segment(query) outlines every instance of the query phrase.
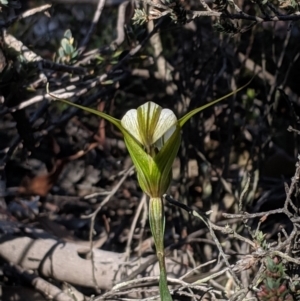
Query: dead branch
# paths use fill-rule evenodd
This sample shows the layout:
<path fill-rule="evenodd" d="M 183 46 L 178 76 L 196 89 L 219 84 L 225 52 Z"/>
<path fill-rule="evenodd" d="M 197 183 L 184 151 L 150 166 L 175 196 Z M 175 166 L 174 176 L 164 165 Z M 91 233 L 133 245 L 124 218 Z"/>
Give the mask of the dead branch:
<path fill-rule="evenodd" d="M 17 265 L 10 265 L 10 268 L 16 272 L 21 278 L 27 282 L 32 286 L 41 294 L 47 298 L 49 298 L 54 301 L 73 301 L 74 299 L 70 296 L 69 296 L 54 285 L 46 281 L 40 277 L 36 274 L 25 270 L 19 266 Z M 83 297 L 80 299 L 76 299 L 79 301 L 84 301 Z"/>
<path fill-rule="evenodd" d="M 0 240 L 0 256 L 7 261 L 20 266 L 25 269 L 34 270 L 38 270 L 41 276 L 48 277 L 61 281 L 85 287 L 94 287 L 94 274 L 96 278 L 100 289 L 110 289 L 114 283 L 122 282 L 122 276 L 120 272 L 120 267 L 124 265 L 124 254 L 100 250 L 98 249 L 93 249 L 94 257 L 94 263 L 92 264 L 91 259 L 86 256 L 90 250 L 74 243 L 56 240 L 55 238 L 33 238 L 26 236 L 16 236 L 8 234 L 3 236 Z M 172 271 L 172 277 L 178 277 L 187 272 L 188 268 L 175 262 L 167 260 L 168 271 Z M 147 262 L 147 258 L 141 258 L 137 260 L 133 258 L 130 262 L 126 263 L 126 267 L 128 270 L 127 276 L 131 274 L 142 264 Z M 159 275 L 158 264 L 153 266 L 147 266 L 143 272 L 148 276 Z"/>

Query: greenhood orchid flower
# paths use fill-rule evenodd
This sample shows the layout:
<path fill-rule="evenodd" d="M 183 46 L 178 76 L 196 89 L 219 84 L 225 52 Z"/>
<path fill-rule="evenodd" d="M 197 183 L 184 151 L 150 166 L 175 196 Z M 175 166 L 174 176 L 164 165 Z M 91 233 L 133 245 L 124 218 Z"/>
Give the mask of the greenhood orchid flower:
<path fill-rule="evenodd" d="M 172 176 L 172 165 L 177 154 L 181 141 L 181 129 L 186 122 L 194 115 L 199 112 L 236 93 L 245 87 L 245 85 L 237 90 L 225 96 L 203 106 L 195 109 L 188 113 L 182 118 L 178 119 L 170 109 L 164 109 L 158 105 L 152 102 L 148 102 L 135 109 L 129 110 L 120 121 L 119 120 L 105 113 L 58 98 L 47 92 L 54 98 L 67 104 L 97 115 L 105 119 L 113 124 L 120 130 L 124 137 L 125 143 L 136 169 L 138 181 L 141 188 L 150 198 L 149 214 L 149 218 L 151 230 L 154 240 L 161 273 L 160 276 L 160 292 L 161 300 L 166 301 L 172 301 L 167 284 L 164 249 L 163 239 L 164 231 L 164 211 L 162 197 L 166 192 L 170 184 Z"/>
<path fill-rule="evenodd" d="M 138 179 L 140 185 L 143 191 L 151 197 L 160 197 L 165 193 L 169 186 L 171 179 L 171 172 L 172 164 L 176 156 L 180 143 L 180 128 L 175 114 L 170 109 L 163 109 L 158 105 L 152 102 L 147 102 L 136 110 L 129 110 L 121 120 L 121 124 L 125 133 L 124 138 L 127 147 L 137 171 Z"/>

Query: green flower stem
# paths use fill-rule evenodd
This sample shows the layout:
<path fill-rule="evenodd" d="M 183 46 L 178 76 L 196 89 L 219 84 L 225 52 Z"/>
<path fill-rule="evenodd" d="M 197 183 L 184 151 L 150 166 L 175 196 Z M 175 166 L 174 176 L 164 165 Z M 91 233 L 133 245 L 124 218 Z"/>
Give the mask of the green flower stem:
<path fill-rule="evenodd" d="M 149 214 L 149 218 L 150 226 L 156 248 L 156 252 L 158 259 L 160 271 L 160 277 L 159 284 L 161 300 L 164 301 L 172 301 L 172 298 L 168 289 L 167 282 L 167 276 L 165 263 L 164 242 L 164 225 L 165 227 L 164 212 L 163 200 L 160 196 L 155 198 L 150 198 Z"/>

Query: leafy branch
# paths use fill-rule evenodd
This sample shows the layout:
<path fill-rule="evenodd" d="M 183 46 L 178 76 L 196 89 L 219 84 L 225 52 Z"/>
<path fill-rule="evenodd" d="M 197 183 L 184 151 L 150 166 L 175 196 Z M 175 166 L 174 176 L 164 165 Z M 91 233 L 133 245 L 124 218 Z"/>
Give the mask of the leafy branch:
<path fill-rule="evenodd" d="M 199 11 L 193 10 L 187 10 L 182 3 L 182 1 L 175 0 L 168 3 L 155 3 L 149 0 L 145 1 L 149 6 L 148 12 L 144 9 L 136 9 L 133 19 L 134 23 L 140 25 L 146 22 L 160 18 L 169 15 L 173 22 L 179 24 L 183 25 L 190 22 L 195 19 L 201 17 L 213 17 L 217 18 L 215 26 L 217 30 L 228 33 L 235 33 L 245 31 L 230 21 L 233 20 L 243 20 L 252 22 L 251 27 L 259 23 L 267 22 L 286 21 L 296 21 L 300 20 L 299 3 L 295 0 L 283 0 L 278 3 L 278 7 L 276 7 L 267 0 L 259 1 L 255 1 L 254 5 L 258 5 L 258 10 L 262 14 L 256 15 L 248 14 L 240 9 L 233 0 L 214 0 L 214 8 L 212 9 L 203 1 L 202 5 L 204 9 Z M 248 24 L 246 28 L 250 28 Z"/>

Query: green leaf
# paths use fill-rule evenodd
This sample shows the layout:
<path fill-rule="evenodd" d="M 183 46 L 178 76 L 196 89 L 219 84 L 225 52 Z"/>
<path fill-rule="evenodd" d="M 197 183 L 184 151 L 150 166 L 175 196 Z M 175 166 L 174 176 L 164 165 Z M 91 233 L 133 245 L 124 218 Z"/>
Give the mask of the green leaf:
<path fill-rule="evenodd" d="M 248 88 L 246 93 L 248 98 L 252 100 L 255 98 L 255 90 L 253 89 Z"/>
<path fill-rule="evenodd" d="M 63 49 L 66 54 L 68 49 L 69 43 L 69 41 L 65 38 L 64 37 L 61 41 L 61 46 Z"/>
<path fill-rule="evenodd" d="M 268 257 L 266 259 L 266 264 L 267 268 L 269 271 L 274 273 L 275 271 L 276 273 L 277 268 L 277 264 L 275 264 L 272 258 Z"/>
<path fill-rule="evenodd" d="M 70 56 L 70 57 L 74 58 L 75 55 L 76 57 L 78 53 L 76 52 L 74 47 L 70 44 L 68 40 L 64 39 L 61 42 L 61 46 L 60 50 L 62 48 L 64 52 L 64 55 Z"/>
<path fill-rule="evenodd" d="M 62 47 L 60 47 L 58 51 L 59 58 L 63 58 L 65 55 L 64 51 Z"/>
<path fill-rule="evenodd" d="M 160 277 L 159 284 L 160 294 L 161 300 L 166 301 L 172 301 L 172 298 L 167 285 L 167 281 L 166 272 L 164 271 L 160 271 Z"/>
<path fill-rule="evenodd" d="M 94 59 L 96 59 L 98 63 L 102 63 L 105 59 L 105 58 L 99 55 L 98 55 L 94 57 L 96 58 Z"/>
<path fill-rule="evenodd" d="M 70 29 L 67 29 L 64 34 L 64 37 L 69 40 L 70 39 L 72 38 L 72 33 Z"/>
<path fill-rule="evenodd" d="M 114 58 L 118 58 L 121 54 L 123 51 L 124 50 L 119 50 L 115 52 L 114 52 L 111 57 Z"/>
<path fill-rule="evenodd" d="M 101 85 L 111 85 L 115 82 L 112 80 L 108 80 L 101 82 Z"/>
<path fill-rule="evenodd" d="M 65 44 L 65 48 L 64 48 L 66 55 L 71 56 L 74 51 L 74 47 L 73 46 L 69 44 Z"/>
<path fill-rule="evenodd" d="M 275 287 L 276 287 L 276 283 L 274 282 L 273 278 L 268 278 L 270 277 L 266 278 L 266 282 L 265 282 L 267 287 L 271 290 Z"/>
<path fill-rule="evenodd" d="M 141 25 L 146 22 L 148 21 L 148 17 L 146 11 L 144 9 L 140 10 L 141 9 L 135 9 L 135 11 L 134 15 L 132 19 L 133 20 L 133 24 Z"/>
<path fill-rule="evenodd" d="M 71 58 L 74 59 L 78 56 L 78 50 L 76 50 L 72 52 Z"/>

